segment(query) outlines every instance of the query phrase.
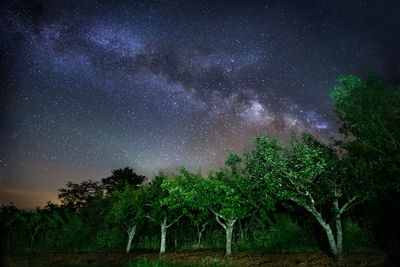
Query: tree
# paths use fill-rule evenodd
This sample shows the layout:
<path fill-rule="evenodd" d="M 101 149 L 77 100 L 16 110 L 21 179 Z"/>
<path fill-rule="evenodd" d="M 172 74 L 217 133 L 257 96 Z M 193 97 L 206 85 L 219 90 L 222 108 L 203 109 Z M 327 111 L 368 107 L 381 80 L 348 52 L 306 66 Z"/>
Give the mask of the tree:
<path fill-rule="evenodd" d="M 202 180 L 203 178 L 200 173 L 194 174 L 188 171 L 183 167 L 179 169 L 179 175 L 174 175 L 173 179 L 165 179 L 163 182 L 162 187 L 169 192 L 168 197 L 164 200 L 168 205 L 177 209 L 182 210 L 183 214 L 190 218 L 197 229 L 197 246 L 200 246 L 202 235 L 209 222 L 209 210 L 205 208 L 201 200 L 202 197 L 199 193 L 199 186 L 202 186 Z"/>
<path fill-rule="evenodd" d="M 0 234 L 2 237 L 0 243 L 0 248 L 4 251 L 9 251 L 10 249 L 11 233 L 16 231 L 13 231 L 14 224 L 16 220 L 16 214 L 20 212 L 19 211 L 16 206 L 15 206 L 11 201 L 9 205 L 1 205 L 0 210 Z M 0 260 L 0 264 L 2 263 Z"/>
<path fill-rule="evenodd" d="M 219 225 L 226 231 L 226 255 L 230 255 L 232 252 L 232 237 L 235 223 L 239 220 L 249 216 L 253 210 L 258 208 L 258 201 L 254 196 L 256 184 L 253 183 L 252 176 L 249 174 L 242 158 L 236 154 L 230 153 L 225 163 L 228 166 L 219 170 L 214 173 L 210 173 L 203 186 L 207 192 L 203 192 L 205 205 L 210 209 Z"/>
<path fill-rule="evenodd" d="M 128 241 L 126 249 L 126 253 L 130 253 L 131 245 L 132 241 L 136 233 L 137 226 L 143 218 L 143 209 L 145 204 L 146 198 L 146 192 L 144 188 L 133 188 L 127 184 L 124 191 L 114 191 L 113 195 L 114 195 L 116 199 L 113 203 L 110 212 L 108 216 L 108 220 L 116 224 L 125 229 L 128 235 Z"/>
<path fill-rule="evenodd" d="M 171 196 L 177 198 L 176 202 L 180 202 L 184 205 L 200 211 L 208 210 L 214 215 L 217 222 L 226 232 L 226 255 L 232 254 L 232 241 L 234 226 L 238 220 L 244 218 L 250 214 L 252 210 L 258 207 L 252 195 L 255 191 L 256 184 L 252 183 L 251 176 L 249 176 L 243 163 L 242 158 L 234 154 L 230 154 L 226 162 L 227 168 L 223 168 L 215 172 L 210 172 L 209 177 L 205 179 L 199 175 L 190 175 L 184 171 L 184 178 L 176 183 L 167 186 Z"/>
<path fill-rule="evenodd" d="M 260 163 L 256 173 L 261 174 L 260 178 L 266 186 L 267 192 L 282 200 L 289 200 L 306 209 L 315 218 L 325 231 L 329 242 L 330 248 L 336 259 L 341 260 L 343 249 L 343 235 L 341 219 L 343 213 L 366 199 L 369 192 L 368 175 L 365 171 L 367 163 L 362 161 L 352 162 L 348 160 L 339 160 L 332 150 L 319 142 L 310 135 L 303 134 L 301 140 L 294 136 L 290 148 L 280 145 L 276 139 L 272 140 L 266 137 L 257 137 L 254 142 L 256 150 L 253 155 Z M 329 220 L 330 216 L 334 217 L 336 228 L 336 238 Z M 327 204 L 332 208 L 325 210 L 321 210 Z"/>
<path fill-rule="evenodd" d="M 103 196 L 103 188 L 101 184 L 97 181 L 87 180 L 89 181 L 84 181 L 79 184 L 73 183 L 71 181 L 67 181 L 66 188 L 57 189 L 61 193 L 57 196 L 61 201 L 61 205 L 66 208 L 73 211 L 82 209 L 97 198 Z"/>
<path fill-rule="evenodd" d="M 34 249 L 33 248 L 34 242 L 37 235 L 42 228 L 47 224 L 48 220 L 48 218 L 44 212 L 45 211 L 38 208 L 36 210 L 32 211 L 21 211 L 15 214 L 17 220 L 21 221 L 25 226 L 27 229 L 29 233 L 30 243 L 30 250 Z"/>
<path fill-rule="evenodd" d="M 124 168 L 116 169 L 112 171 L 112 175 L 108 177 L 101 180 L 102 184 L 109 194 L 113 191 L 118 191 L 116 190 L 123 191 L 125 188 L 126 184 L 130 185 L 132 187 L 137 189 L 147 178 L 144 176 L 136 174 L 134 170 L 132 168 L 126 167 Z"/>
<path fill-rule="evenodd" d="M 341 122 L 340 131 L 345 137 L 337 142 L 348 154 L 352 158 L 359 158 L 374 164 L 369 170 L 370 174 L 374 177 L 374 188 L 378 188 L 376 197 L 370 199 L 363 213 L 372 223 L 375 229 L 376 238 L 386 253 L 392 257 L 394 262 L 399 261 L 398 251 L 400 247 L 400 232 L 397 226 L 400 212 L 399 206 L 400 200 L 400 88 L 381 82 L 375 74 L 368 74 L 364 82 L 352 75 L 339 77 L 340 86 L 336 86 L 330 95 L 335 102 L 336 112 Z"/>
<path fill-rule="evenodd" d="M 384 84 L 377 78 L 375 74 L 370 73 L 364 82 L 352 75 L 346 76 L 340 76 L 338 80 L 342 86 L 335 86 L 333 91 L 330 95 L 333 99 L 336 107 L 335 111 L 338 116 L 341 123 L 339 131 L 344 134 L 345 138 L 338 143 L 354 156 L 362 156 L 368 160 L 372 160 L 376 162 L 375 171 L 380 174 L 379 177 L 385 176 L 383 187 L 395 188 L 399 190 L 400 183 L 399 179 L 400 169 L 400 89 L 388 84 Z"/>
<path fill-rule="evenodd" d="M 179 220 L 182 216 L 181 211 L 176 209 L 176 207 L 168 205 L 168 201 L 166 201 L 166 197 L 167 199 L 169 194 L 162 186 L 164 180 L 170 179 L 168 175 L 163 172 L 159 172 L 158 176 L 155 176 L 151 183 L 148 187 L 147 196 L 147 202 L 145 206 L 147 207 L 147 213 L 145 216 L 152 221 L 159 224 L 161 229 L 161 235 L 160 254 L 165 253 L 166 247 L 166 239 L 167 229 Z"/>

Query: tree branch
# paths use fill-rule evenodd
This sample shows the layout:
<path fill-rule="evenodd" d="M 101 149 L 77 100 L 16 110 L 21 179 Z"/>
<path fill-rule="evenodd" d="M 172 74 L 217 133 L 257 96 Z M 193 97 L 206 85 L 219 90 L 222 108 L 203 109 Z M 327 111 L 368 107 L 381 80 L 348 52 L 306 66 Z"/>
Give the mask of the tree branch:
<path fill-rule="evenodd" d="M 210 209 L 212 212 L 213 213 L 221 218 L 226 221 L 229 220 L 227 218 L 213 210 L 214 209 Z"/>
<path fill-rule="evenodd" d="M 127 231 L 128 235 L 130 235 L 135 231 L 136 231 L 137 224 L 135 224 L 131 227 L 128 227 Z"/>
<path fill-rule="evenodd" d="M 153 221 L 154 222 L 156 222 L 156 220 L 150 216 L 149 215 L 145 215 L 145 217 Z"/>
<path fill-rule="evenodd" d="M 226 231 L 227 227 L 224 223 L 222 223 L 217 215 L 216 214 L 216 219 L 219 224 L 220 224 Z"/>
<path fill-rule="evenodd" d="M 219 218 L 221 216 L 222 219 L 222 216 L 217 213 L 211 209 L 211 210 L 215 215 L 217 221 L 226 231 L 227 227 L 224 223 L 222 223 Z"/>
<path fill-rule="evenodd" d="M 342 213 L 350 208 L 356 204 L 351 205 L 357 198 L 355 195 L 354 197 L 350 199 L 347 203 L 343 205 L 341 209 L 340 208 L 339 212 L 341 215 Z"/>
<path fill-rule="evenodd" d="M 237 220 L 237 218 L 233 219 L 230 224 L 230 225 L 234 225 Z"/>
<path fill-rule="evenodd" d="M 315 202 L 311 194 L 311 193 L 308 192 L 310 191 L 306 191 L 306 196 L 308 196 L 310 200 L 312 206 L 315 210 Z"/>
<path fill-rule="evenodd" d="M 287 172 L 286 171 L 288 179 L 297 192 L 301 195 L 306 196 L 307 194 L 299 190 L 298 185 L 299 187 L 303 187 L 302 185 L 298 184 L 296 184 L 290 176 L 291 175 Z"/>
<path fill-rule="evenodd" d="M 204 231 L 209 222 L 208 221 L 206 222 L 203 224 L 202 223 L 202 228 L 201 233 Z"/>
<path fill-rule="evenodd" d="M 171 223 L 170 224 L 165 227 L 168 228 L 178 221 L 183 215 L 181 215 Z"/>
<path fill-rule="evenodd" d="M 316 210 L 315 205 L 308 205 L 304 203 L 299 202 L 299 200 L 295 198 L 291 197 L 290 200 L 303 207 L 313 215 L 316 217 L 322 218 L 321 214 Z"/>

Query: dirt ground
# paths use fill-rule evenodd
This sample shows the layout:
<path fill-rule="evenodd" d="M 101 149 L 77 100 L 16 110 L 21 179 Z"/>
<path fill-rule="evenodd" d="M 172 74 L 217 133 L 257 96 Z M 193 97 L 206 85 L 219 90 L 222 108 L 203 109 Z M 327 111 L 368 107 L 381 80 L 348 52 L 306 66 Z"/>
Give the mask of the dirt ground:
<path fill-rule="evenodd" d="M 301 253 L 270 253 L 236 252 L 231 257 L 226 257 L 223 252 L 207 251 L 181 251 L 177 252 L 168 252 L 161 256 L 166 262 L 182 264 L 203 266 L 208 265 L 231 266 L 332 266 L 386 266 L 387 257 L 381 253 L 346 254 L 343 262 L 336 264 L 331 257 L 320 251 Z M 145 258 L 150 261 L 156 260 L 160 257 L 157 252 L 140 251 L 136 251 L 129 254 L 119 253 L 37 253 L 26 255 L 4 257 L 4 264 L 11 267 L 18 266 L 58 266 L 71 264 L 81 266 L 86 266 L 94 264 L 101 264 L 106 266 L 122 264 L 130 260 L 139 260 Z"/>

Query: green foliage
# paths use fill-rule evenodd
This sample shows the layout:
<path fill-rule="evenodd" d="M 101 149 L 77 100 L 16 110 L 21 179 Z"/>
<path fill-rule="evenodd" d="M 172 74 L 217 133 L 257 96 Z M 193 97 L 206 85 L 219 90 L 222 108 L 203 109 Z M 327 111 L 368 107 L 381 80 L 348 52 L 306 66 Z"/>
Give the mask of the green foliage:
<path fill-rule="evenodd" d="M 311 135 L 303 134 L 300 141 L 294 134 L 292 139 L 291 148 L 282 147 L 277 141 L 264 137 L 259 137 L 254 140 L 256 150 L 253 154 L 256 159 L 262 162 L 259 166 L 261 170 L 257 170 L 254 174 L 263 175 L 259 178 L 265 183 L 265 190 L 280 199 L 293 202 L 307 210 L 318 222 L 325 231 L 331 251 L 337 260 L 341 260 L 343 249 L 342 243 L 343 237 L 341 218 L 342 214 L 353 206 L 362 202 L 370 195 L 373 188 L 369 187 L 370 175 L 362 167 L 368 165 L 366 161 L 358 158 L 355 162 L 347 158 L 340 160 L 333 150 L 319 142 Z M 329 222 L 331 217 L 335 218 L 336 235 L 332 230 L 333 228 Z"/>
<path fill-rule="evenodd" d="M 202 246 L 206 249 L 214 249 L 221 250 L 225 249 L 226 235 L 221 229 L 219 225 L 216 225 L 210 229 L 207 230 L 205 234 L 203 240 Z"/>
<path fill-rule="evenodd" d="M 42 242 L 42 249 L 61 251 L 69 251 L 84 250 L 90 246 L 89 242 L 93 239 L 92 235 L 91 230 L 84 222 L 82 218 L 78 214 L 67 212 L 62 216 L 56 225 L 52 223 L 52 227 L 47 228 L 44 236 Z"/>
<path fill-rule="evenodd" d="M 252 187 L 243 167 L 238 164 L 242 161 L 239 156 L 231 154 L 228 158 L 227 162 L 229 164 L 230 169 L 224 168 L 210 174 L 208 178 L 193 174 L 182 168 L 180 172 L 182 176 L 176 175 L 173 180 L 167 181 L 162 186 L 167 189 L 170 195 L 166 200 L 170 203 L 184 208 L 184 212 L 191 216 L 189 209 L 198 211 L 202 218 L 207 217 L 211 210 L 227 218 L 244 218 L 256 204 L 252 202 L 250 195 Z"/>
<path fill-rule="evenodd" d="M 163 218 L 167 218 L 167 222 L 173 220 L 182 214 L 177 210 L 178 206 L 174 205 L 170 205 L 169 196 L 168 190 L 164 189 L 162 185 L 164 181 L 170 179 L 169 175 L 164 172 L 159 172 L 159 174 L 155 176 L 151 184 L 147 188 L 147 202 L 145 206 L 145 211 L 155 222 L 159 223 L 165 219 Z"/>
<path fill-rule="evenodd" d="M 335 86 L 334 90 L 330 95 L 335 102 L 336 109 L 335 111 L 338 115 L 341 122 L 340 132 L 344 134 L 348 139 L 339 142 L 339 145 L 351 153 L 352 157 L 363 157 L 370 161 L 377 162 L 369 171 L 378 173 L 378 177 L 385 177 L 380 184 L 383 188 L 399 188 L 400 160 L 400 90 L 391 85 L 382 83 L 374 74 L 369 74 L 363 83 L 359 78 L 350 75 L 346 77 L 342 75 L 338 80 L 342 86 Z"/>
<path fill-rule="evenodd" d="M 234 178 L 229 171 L 225 169 L 222 169 L 214 173 L 211 173 L 207 180 L 204 180 L 204 188 L 206 191 L 204 194 L 204 202 L 207 207 L 227 218 L 235 218 L 240 219 L 246 217 L 250 213 L 253 206 L 247 197 L 246 191 L 247 187 L 241 187 L 239 183 Z"/>
<path fill-rule="evenodd" d="M 348 217 L 344 221 L 344 225 L 343 229 L 344 233 L 344 247 L 345 251 L 354 253 L 361 252 L 368 252 L 372 251 L 377 250 L 377 245 L 370 230 L 366 226 L 362 227 L 358 225 L 355 221 Z"/>
<path fill-rule="evenodd" d="M 30 249 L 32 250 L 36 240 L 37 236 L 49 223 L 50 222 L 45 210 L 42 210 L 38 208 L 35 210 L 30 212 L 22 211 L 15 213 L 15 218 L 21 222 L 23 223 L 23 224 L 26 228 L 28 233 L 30 245 Z"/>
<path fill-rule="evenodd" d="M 369 186 L 369 180 L 370 176 L 365 170 L 368 165 L 365 161 L 359 160 L 353 162 L 347 158 L 340 160 L 336 155 L 333 150 L 319 142 L 313 137 L 307 134 L 303 134 L 300 140 L 294 135 L 292 141 L 291 148 L 287 148 L 279 144 L 276 138 L 272 140 L 266 137 L 257 137 L 254 142 L 256 150 L 253 154 L 254 158 L 262 163 L 258 167 L 254 172 L 254 175 L 259 175 L 264 184 L 264 189 L 274 195 L 283 200 L 290 200 L 302 206 L 306 206 L 310 207 L 319 204 L 331 203 L 335 199 L 341 199 L 348 201 L 353 198 L 361 201 L 367 196 L 368 190 L 372 190 Z"/>
<path fill-rule="evenodd" d="M 276 214 L 269 228 L 259 226 L 252 232 L 248 242 L 251 249 L 272 252 L 292 252 L 309 251 L 317 248 L 317 243 L 314 237 L 312 236 L 303 229 L 294 221 L 289 216 L 282 214 Z"/>
<path fill-rule="evenodd" d="M 295 138 L 292 141 L 292 148 L 289 149 L 279 144 L 278 140 L 265 137 L 257 137 L 254 141 L 256 151 L 252 154 L 257 160 L 261 161 L 260 169 L 256 170 L 255 174 L 261 175 L 261 179 L 265 185 L 264 189 L 281 199 L 294 201 L 300 204 L 304 204 L 309 200 L 308 196 L 311 191 L 319 190 L 321 184 L 318 179 L 324 177 L 324 173 L 327 166 L 327 159 L 324 157 L 325 151 L 311 145 L 309 141 L 310 137 L 307 135 L 302 135 L 302 142 Z M 322 194 L 320 201 L 324 201 L 327 195 Z"/>
<path fill-rule="evenodd" d="M 165 203 L 176 209 L 182 210 L 183 214 L 190 218 L 192 224 L 196 227 L 198 244 L 196 245 L 200 245 L 202 236 L 210 220 L 210 213 L 208 208 L 204 204 L 201 193 L 201 188 L 203 185 L 203 177 L 199 174 L 196 175 L 187 171 L 183 166 L 179 171 L 180 175 L 175 175 L 172 179 L 168 179 L 163 181 L 162 187 L 169 192 L 168 197 L 164 199 Z"/>
<path fill-rule="evenodd" d="M 356 203 L 365 199 L 373 189 L 370 185 L 368 172 L 374 165 L 362 157 L 338 157 L 332 149 L 319 142 L 310 135 L 305 134 L 298 138 L 294 135 L 290 147 L 282 146 L 277 140 L 258 136 L 254 141 L 255 151 L 242 157 L 232 153 L 228 155 L 225 167 L 210 173 L 207 178 L 181 168 L 176 176 L 160 172 L 149 185 L 138 187 L 138 183 L 132 185 L 117 173 L 130 173 L 131 169 L 120 169 L 113 172 L 114 177 L 102 182 L 109 185 L 108 194 L 103 194 L 103 185 L 89 180 L 77 185 L 68 181 L 66 189 L 60 189 L 61 206 L 48 204 L 47 209 L 25 212 L 6 210 L 2 211 L 2 227 L 6 230 L 7 242 L 2 242 L 2 246 L 10 249 L 18 244 L 17 240 L 23 240 L 25 249 L 34 243 L 36 249 L 62 251 L 113 251 L 120 250 L 126 241 L 126 232 L 134 225 L 140 225 L 140 233 L 135 244 L 135 248 L 159 249 L 160 238 L 158 234 L 160 224 L 168 227 L 174 224 L 167 237 L 167 245 L 178 249 L 202 248 L 207 249 L 221 249 L 232 240 L 237 250 L 254 250 L 288 252 L 311 250 L 316 248 L 316 238 L 293 218 L 278 212 L 272 213 L 276 202 L 289 200 L 305 208 L 324 222 L 332 221 L 338 212 L 331 207 L 335 200 L 340 200 L 341 206 L 348 201 L 349 205 L 342 206 L 344 211 Z M 372 238 L 360 227 L 355 223 L 346 221 L 344 225 L 345 249 L 351 251 L 372 245 Z M 207 229 L 204 233 L 202 246 L 196 246 L 198 228 L 208 221 Z M 146 216 L 157 224 L 148 223 L 140 224 Z M 187 215 L 181 224 L 176 222 L 182 215 Z M 14 232 L 14 228 L 21 232 L 17 236 Z M 124 179 L 124 188 L 120 187 Z M 222 225 L 226 233 L 220 230 Z"/>
<path fill-rule="evenodd" d="M 373 178 L 368 186 L 371 188 L 370 199 L 361 215 L 368 220 L 373 220 L 375 237 L 383 248 L 390 254 L 397 254 L 400 248 L 400 232 L 396 226 L 400 219 L 399 199 L 400 195 L 400 88 L 384 83 L 374 74 L 369 74 L 364 82 L 353 76 L 343 76 L 339 77 L 340 86 L 336 86 L 331 96 L 335 102 L 336 111 L 341 122 L 340 132 L 344 134 L 346 138 L 336 142 L 342 149 L 346 150 L 349 158 L 353 161 L 362 160 L 369 164 L 361 164 L 361 173 L 366 173 Z"/>
<path fill-rule="evenodd" d="M 194 212 L 199 211 L 203 211 L 197 215 L 203 217 L 207 217 L 208 212 L 203 203 L 201 193 L 204 178 L 199 174 L 198 175 L 191 173 L 182 167 L 179 171 L 180 175 L 174 175 L 172 179 L 164 179 L 162 184 L 162 188 L 168 191 L 168 196 L 164 199 L 164 203 L 175 209 L 182 209 L 183 213 L 188 216 L 193 218 Z"/>
<path fill-rule="evenodd" d="M 113 228 L 109 229 L 103 229 L 97 232 L 96 237 L 96 243 L 95 247 L 97 251 L 112 251 L 117 249 L 122 248 L 125 243 L 126 238 L 126 234 L 120 231 L 121 230 L 116 228 Z"/>
<path fill-rule="evenodd" d="M 20 253 L 24 251 L 29 245 L 28 240 L 29 240 L 27 231 L 26 226 L 24 223 L 17 219 L 17 215 L 20 211 L 11 203 L 7 206 L 2 205 L 0 211 L 0 216 L 1 236 L 0 241 L 1 247 L 1 251 L 8 254 L 13 253 Z"/>
<path fill-rule="evenodd" d="M 126 186 L 127 185 L 128 185 L 132 188 L 136 189 L 147 179 L 146 177 L 142 175 L 138 175 L 132 168 L 126 167 L 124 168 L 116 169 L 112 171 L 112 175 L 108 177 L 101 180 L 101 182 L 104 187 L 109 194 L 114 191 L 123 191 Z"/>
<path fill-rule="evenodd" d="M 383 84 L 374 74 L 369 74 L 364 83 L 358 78 L 351 75 L 347 77 L 341 76 L 338 80 L 343 86 L 335 86 L 334 91 L 329 95 L 334 99 L 337 113 L 342 123 L 340 130 L 343 133 L 358 138 L 369 150 L 388 155 L 393 155 L 397 154 L 399 147 L 400 134 L 399 130 L 400 120 L 400 91 L 392 86 Z"/>
<path fill-rule="evenodd" d="M 144 216 L 144 210 L 143 210 L 147 200 L 146 197 L 146 188 L 142 188 L 136 189 L 131 186 L 127 185 L 123 191 L 114 191 L 113 195 L 115 199 L 112 204 L 111 210 L 109 212 L 106 217 L 107 221 L 120 226 L 125 230 L 127 230 L 134 225 L 138 224 L 142 220 Z"/>
<path fill-rule="evenodd" d="M 73 183 L 70 181 L 66 183 L 66 188 L 62 188 L 58 190 L 61 193 L 57 196 L 61 201 L 62 206 L 69 209 L 73 211 L 83 209 L 87 205 L 103 195 L 103 187 L 99 182 L 95 181 L 88 180 L 83 182 L 79 184 Z"/>
<path fill-rule="evenodd" d="M 159 249 L 160 245 L 160 237 L 161 236 L 154 234 L 159 232 L 159 231 L 158 227 L 157 229 L 150 233 L 149 231 L 146 235 L 141 234 L 143 235 L 138 236 L 137 242 L 136 243 L 136 247 L 139 249 L 144 249 L 155 250 Z"/>

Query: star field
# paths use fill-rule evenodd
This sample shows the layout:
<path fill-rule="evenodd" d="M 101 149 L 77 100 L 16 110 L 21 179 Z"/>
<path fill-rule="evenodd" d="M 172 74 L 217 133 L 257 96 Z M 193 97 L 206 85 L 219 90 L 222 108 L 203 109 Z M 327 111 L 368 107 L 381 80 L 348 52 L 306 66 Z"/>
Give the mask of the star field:
<path fill-rule="evenodd" d="M 173 170 L 182 165 L 193 171 L 215 169 L 224 162 L 228 150 L 240 153 L 251 149 L 250 139 L 259 134 L 287 139 L 290 131 L 312 133 L 324 141 L 337 134 L 337 121 L 329 95 L 339 74 L 354 74 L 361 77 L 371 70 L 392 81 L 399 81 L 400 63 L 399 43 L 400 39 L 400 4 L 396 1 L 255 1 L 82 1 L 8 1 L 1 4 L 0 29 L 1 33 L 0 168 L 1 204 L 13 201 L 22 206 L 43 205 L 47 199 L 56 200 L 57 190 L 69 180 L 76 182 L 107 177 L 113 169 L 131 165 L 138 173 L 151 177 L 161 169 Z"/>

